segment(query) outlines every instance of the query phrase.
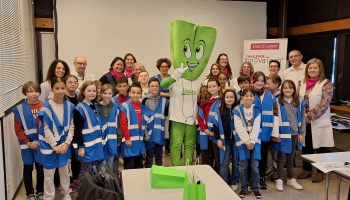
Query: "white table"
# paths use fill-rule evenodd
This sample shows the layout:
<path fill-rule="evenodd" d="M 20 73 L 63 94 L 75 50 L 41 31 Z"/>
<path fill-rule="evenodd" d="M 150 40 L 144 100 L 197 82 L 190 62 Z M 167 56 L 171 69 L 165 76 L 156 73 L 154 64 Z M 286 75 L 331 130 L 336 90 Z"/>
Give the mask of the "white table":
<path fill-rule="evenodd" d="M 125 200 L 137 200 L 141 199 L 158 200 L 181 200 L 183 193 L 183 188 L 161 189 L 157 189 L 151 188 L 150 179 L 150 168 L 144 168 L 140 169 L 131 169 L 122 171 L 122 180 Z M 196 168 L 198 172 L 206 186 L 206 200 L 239 200 L 241 199 L 222 179 L 210 166 L 206 165 L 197 165 Z M 179 167 L 174 167 L 174 168 L 186 170 L 186 166 L 181 166 Z"/>
<path fill-rule="evenodd" d="M 311 163 L 316 162 L 350 162 L 350 151 L 346 152 L 339 152 L 331 153 L 317 154 L 313 154 L 301 155 L 301 158 Z M 341 177 L 343 177 L 350 180 L 350 170 L 336 170 L 332 172 L 338 175 L 337 190 L 337 199 L 339 200 L 340 198 L 340 191 Z M 328 199 L 329 178 L 329 173 L 326 173 L 325 195 L 324 199 Z"/>

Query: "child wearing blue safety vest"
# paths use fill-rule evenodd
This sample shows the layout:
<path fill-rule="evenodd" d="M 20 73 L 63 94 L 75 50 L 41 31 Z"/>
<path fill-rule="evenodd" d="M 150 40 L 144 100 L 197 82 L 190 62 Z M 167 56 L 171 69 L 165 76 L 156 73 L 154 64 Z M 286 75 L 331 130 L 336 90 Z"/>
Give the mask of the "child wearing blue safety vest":
<path fill-rule="evenodd" d="M 285 80 L 282 85 L 281 90 L 282 90 L 281 94 L 278 99 L 278 123 L 274 122 L 278 127 L 273 129 L 279 131 L 274 131 L 272 136 L 272 141 L 274 141 L 274 149 L 278 151 L 277 158 L 277 171 L 276 190 L 283 191 L 283 184 L 282 177 L 284 165 L 284 161 L 286 158 L 287 170 L 287 185 L 292 187 L 298 190 L 302 190 L 303 188 L 294 178 L 293 169 L 295 152 L 299 141 L 301 143 L 305 135 L 306 128 L 305 119 L 305 111 L 304 107 L 306 103 L 304 100 L 300 101 L 297 95 L 296 91 L 296 87 L 293 81 L 289 80 Z"/>
<path fill-rule="evenodd" d="M 62 199 L 66 200 L 70 200 L 71 198 L 70 194 L 71 190 L 69 187 L 70 181 L 68 165 L 68 161 L 71 157 L 71 151 L 70 146 L 73 136 L 74 127 L 73 122 L 74 105 L 65 99 L 66 86 L 63 78 L 54 77 L 51 81 L 51 91 L 53 94 L 53 98 L 43 104 L 43 105 L 38 116 L 41 122 L 39 134 L 40 147 L 40 151 L 42 162 L 44 169 L 44 199 L 52 200 L 55 199 L 55 187 L 53 181 L 56 168 L 58 168 L 60 180 L 61 192 L 64 195 Z"/>
<path fill-rule="evenodd" d="M 259 185 L 260 189 L 267 190 L 267 185 L 265 180 L 267 165 L 268 152 L 270 148 L 271 144 L 270 140 L 274 122 L 274 118 L 277 117 L 277 108 L 276 99 L 273 94 L 269 91 L 265 90 L 266 78 L 265 74 L 260 71 L 256 71 L 253 76 L 253 88 L 255 95 L 255 99 L 253 103 L 260 108 L 262 113 L 261 116 L 261 134 L 260 132 L 261 138 L 261 159 L 259 164 L 259 168 L 260 180 Z"/>
<path fill-rule="evenodd" d="M 234 127 L 236 132 L 234 136 L 235 140 L 235 156 L 236 160 L 239 160 L 239 168 L 241 188 L 239 195 L 241 198 L 245 198 L 247 194 L 248 188 L 248 168 L 250 163 L 251 173 L 251 183 L 252 181 L 251 189 L 256 197 L 260 200 L 261 196 L 258 185 L 260 177 L 259 172 L 259 160 L 261 159 L 260 150 L 261 146 L 260 143 L 261 112 L 260 108 L 253 104 L 255 97 L 254 91 L 250 88 L 246 88 L 242 93 L 241 99 L 242 103 L 234 108 L 233 112 L 234 116 Z"/>
<path fill-rule="evenodd" d="M 150 78 L 148 85 L 149 91 L 149 95 L 143 99 L 142 104 L 145 105 L 154 111 L 153 117 L 154 115 L 153 123 L 147 126 L 151 126 L 149 131 L 147 131 L 144 138 L 146 150 L 146 156 L 145 167 L 150 168 L 153 163 L 153 158 L 155 157 L 156 166 L 157 165 L 161 166 L 162 164 L 163 147 L 165 144 L 165 139 L 169 139 L 168 122 L 166 122 L 166 117 L 168 113 L 169 100 L 164 97 L 160 97 L 160 81 L 156 78 Z"/>
<path fill-rule="evenodd" d="M 219 110 L 216 111 L 216 115 L 220 118 L 222 125 L 222 129 L 214 123 L 214 136 L 217 141 L 217 145 L 220 150 L 224 150 L 224 159 L 223 163 L 220 168 L 220 175 L 223 180 L 230 185 L 233 190 L 237 191 L 238 189 L 239 167 L 238 162 L 235 158 L 234 153 L 234 138 L 233 133 L 234 131 L 233 116 L 232 112 L 234 107 L 237 106 L 236 95 L 235 91 L 231 89 L 227 89 L 224 93 L 221 99 L 221 104 L 220 102 Z M 232 173 L 230 173 L 230 161 L 232 161 Z"/>
<path fill-rule="evenodd" d="M 104 84 L 101 88 L 101 101 L 97 103 L 97 105 L 99 112 L 102 132 L 104 148 L 104 160 L 106 160 L 106 163 L 109 168 L 117 174 L 117 170 L 114 170 L 114 159 L 119 157 L 119 153 L 117 147 L 117 132 L 118 110 L 118 105 L 112 101 L 114 90 L 112 85 L 108 84 Z"/>
<path fill-rule="evenodd" d="M 272 146 L 272 143 L 269 149 L 269 153 L 267 162 L 268 168 L 266 171 L 266 176 L 270 176 L 272 180 L 276 180 L 277 178 L 277 153 Z M 271 92 L 275 97 L 277 99 L 280 95 L 280 88 L 282 81 L 280 76 L 278 75 L 271 75 L 266 77 L 266 83 L 265 88 L 266 90 Z"/>
<path fill-rule="evenodd" d="M 145 129 L 146 123 L 151 122 L 151 117 L 153 114 L 152 110 L 141 104 L 140 100 L 142 93 L 142 89 L 139 83 L 134 82 L 130 87 L 130 93 L 129 91 L 130 100 L 125 101 L 124 103 L 119 106 L 120 114 L 120 124 L 123 136 L 122 141 L 121 148 L 121 152 L 124 159 L 124 169 L 142 168 L 142 158 L 145 153 L 145 145 L 143 140 L 145 133 Z"/>
<path fill-rule="evenodd" d="M 218 123 L 215 125 L 220 128 L 221 132 L 223 132 L 221 120 L 216 113 L 217 113 L 220 103 L 220 96 L 221 92 L 220 83 L 217 79 L 210 78 L 207 83 L 208 92 L 210 95 L 210 99 L 207 101 L 202 101 L 199 106 L 197 118 L 198 123 L 200 131 L 199 137 L 199 141 L 201 150 L 201 163 L 213 167 L 215 171 L 219 174 L 220 172 L 220 167 L 223 163 L 224 153 L 223 149 L 219 149 L 217 144 L 217 140 L 214 136 L 214 123 Z M 222 142 L 221 140 L 218 142 Z"/>
<path fill-rule="evenodd" d="M 33 165 L 35 165 L 36 173 L 36 199 L 43 199 L 43 180 L 44 182 L 43 166 L 39 164 L 40 160 L 38 156 L 39 147 L 38 134 L 39 121 L 38 117 L 39 111 L 42 106 L 42 102 L 38 100 L 39 95 L 41 90 L 39 84 L 29 81 L 23 85 L 22 90 L 22 94 L 26 96 L 26 101 L 23 103 L 13 108 L 12 108 L 14 115 L 14 123 L 15 133 L 18 138 L 19 143 L 21 151 L 23 164 L 23 180 L 25 187 L 27 199 L 35 200 L 35 194 L 33 186 L 32 177 Z"/>
<path fill-rule="evenodd" d="M 95 100 L 97 96 L 97 87 L 93 81 L 86 81 L 82 86 L 80 90 L 78 98 L 80 102 L 76 107 L 74 113 L 74 139 L 77 144 L 78 158 L 81 162 L 81 168 L 78 179 L 78 188 L 80 185 L 85 173 L 93 173 L 93 166 L 104 159 L 104 148 L 102 140 L 102 133 L 100 125 L 100 118 L 99 114 Z"/>

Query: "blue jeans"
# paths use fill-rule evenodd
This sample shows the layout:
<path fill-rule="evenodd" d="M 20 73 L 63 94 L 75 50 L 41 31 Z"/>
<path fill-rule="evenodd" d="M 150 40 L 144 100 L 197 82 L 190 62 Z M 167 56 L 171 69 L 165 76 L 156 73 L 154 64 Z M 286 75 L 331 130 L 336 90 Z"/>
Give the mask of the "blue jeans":
<path fill-rule="evenodd" d="M 227 183 L 232 185 L 236 185 L 238 183 L 239 173 L 239 166 L 238 161 L 234 160 L 233 149 L 234 147 L 233 140 L 225 140 L 225 155 L 223 165 L 221 165 L 219 175 L 220 173 L 220 177 Z M 230 175 L 230 171 L 229 166 L 231 160 L 232 162 L 232 172 Z"/>
<path fill-rule="evenodd" d="M 241 190 L 248 191 L 248 174 L 247 170 L 248 166 L 248 162 L 250 161 L 251 173 L 251 179 L 252 183 L 251 190 L 254 191 L 259 191 L 258 184 L 260 179 L 259 168 L 259 160 L 255 160 L 252 156 L 253 156 L 252 151 L 249 151 L 252 153 L 250 154 L 251 158 L 250 159 L 242 161 L 240 161 L 239 168 L 240 178 L 241 186 Z"/>
<path fill-rule="evenodd" d="M 151 149 L 147 150 L 146 151 L 146 158 L 145 167 L 147 168 L 151 168 L 153 163 L 153 159 L 155 156 L 155 159 L 156 165 L 161 166 L 162 166 L 162 159 L 163 149 L 161 145 L 157 144 L 155 144 L 155 147 Z"/>

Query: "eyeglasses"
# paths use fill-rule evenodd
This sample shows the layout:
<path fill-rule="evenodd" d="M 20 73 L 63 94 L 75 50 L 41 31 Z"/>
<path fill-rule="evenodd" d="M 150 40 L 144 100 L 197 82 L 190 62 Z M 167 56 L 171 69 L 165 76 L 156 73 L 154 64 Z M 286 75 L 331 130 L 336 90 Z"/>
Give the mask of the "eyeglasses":
<path fill-rule="evenodd" d="M 168 66 L 160 66 L 160 68 L 168 68 Z"/>
<path fill-rule="evenodd" d="M 276 65 L 270 65 L 269 68 L 278 68 L 278 66 Z"/>
<path fill-rule="evenodd" d="M 83 65 L 83 66 L 87 66 L 87 63 L 78 62 L 74 62 L 80 66 Z"/>

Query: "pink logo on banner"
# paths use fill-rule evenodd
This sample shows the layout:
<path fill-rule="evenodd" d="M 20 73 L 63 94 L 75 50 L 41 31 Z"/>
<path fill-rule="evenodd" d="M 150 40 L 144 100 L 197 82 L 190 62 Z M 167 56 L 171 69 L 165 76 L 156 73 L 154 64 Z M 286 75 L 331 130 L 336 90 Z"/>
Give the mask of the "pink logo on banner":
<path fill-rule="evenodd" d="M 251 46 L 251 50 L 278 50 L 280 45 L 280 43 L 252 43 Z"/>

